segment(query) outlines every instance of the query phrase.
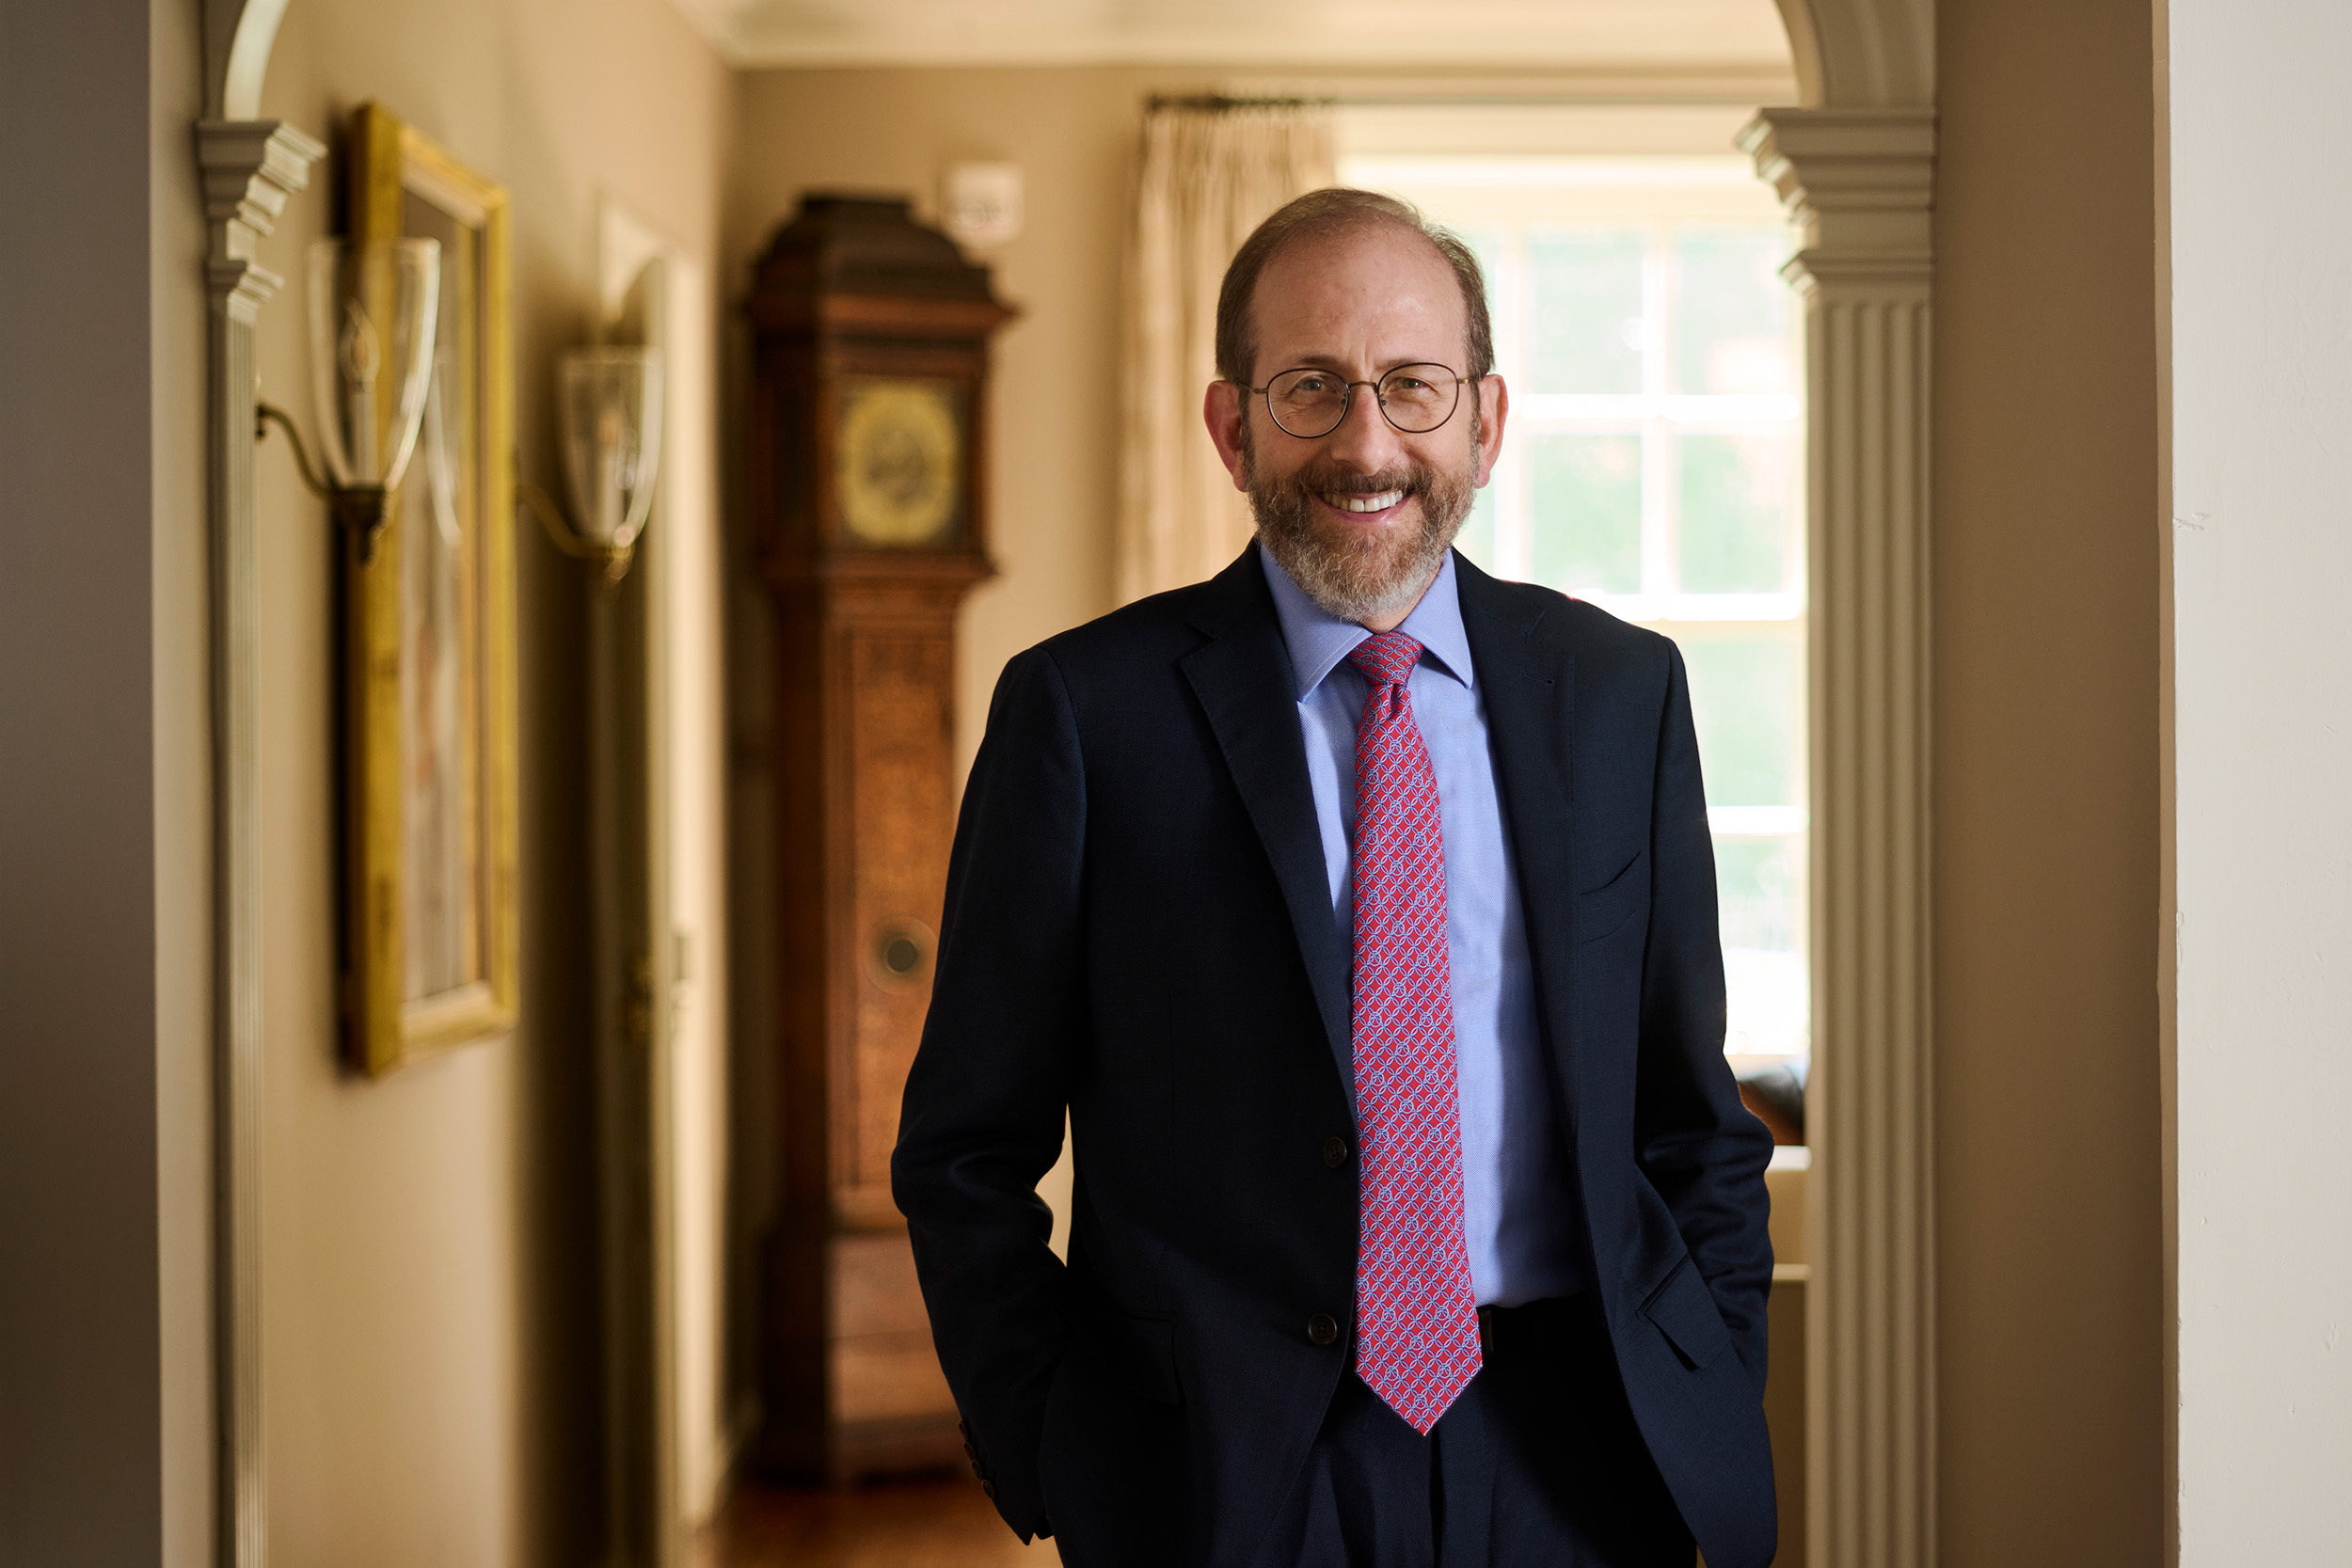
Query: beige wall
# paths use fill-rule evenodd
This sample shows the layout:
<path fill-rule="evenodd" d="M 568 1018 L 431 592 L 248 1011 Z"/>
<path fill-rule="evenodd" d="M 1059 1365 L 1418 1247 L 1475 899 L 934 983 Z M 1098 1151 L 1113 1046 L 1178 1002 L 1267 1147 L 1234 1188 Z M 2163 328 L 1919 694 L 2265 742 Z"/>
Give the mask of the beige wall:
<path fill-rule="evenodd" d="M 575 1565 L 595 1559 L 601 1522 L 589 1049 L 581 666 L 585 576 L 527 523 L 519 526 L 525 1025 L 511 1041 L 472 1047 L 372 1084 L 343 1077 L 335 1062 L 332 658 L 328 528 L 275 436 L 260 455 L 267 1100 L 264 1317 L 271 1548 L 278 1560 L 351 1565 Z M 306 0 L 289 10 L 265 86 L 263 111 L 326 138 L 358 102 L 373 97 L 512 191 L 520 453 L 525 471 L 555 483 L 548 407 L 554 352 L 584 339 L 596 298 L 597 200 L 609 192 L 707 265 L 717 240 L 731 78 L 664 0 Z M 264 391 L 310 423 L 301 278 L 302 246 L 333 222 L 339 174 L 326 166 L 264 250 L 263 261 L 294 281 L 262 317 L 259 351 Z"/>
<path fill-rule="evenodd" d="M 147 0 L 97 0 L 84 7 L 12 8 L 0 27 L 0 183 L 9 194 L 0 242 L 0 471 L 8 479 L 0 527 L 0 1558 L 11 1562 L 196 1563 L 208 1547 L 206 959 L 202 680 L 202 296 L 188 124 L 199 106 L 192 8 Z"/>
<path fill-rule="evenodd" d="M 2344 1560 L 2344 1477 L 2352 1471 L 2352 1359 L 2345 1343 L 2352 1278 L 2344 1127 L 2352 1084 L 2345 1019 L 2352 1004 L 2352 730 L 2346 726 L 2343 673 L 2352 663 L 2352 517 L 2344 484 L 2352 404 L 2345 259 L 2352 254 L 2352 193 L 2335 172 L 2341 84 L 2352 60 L 2352 11 L 2332 0 L 2169 0 L 2169 482 L 2176 911 L 2166 955 L 2178 963 L 2175 1055 L 2179 1562 L 2191 1568 Z"/>
<path fill-rule="evenodd" d="M 2157 530 L 2149 8 L 2144 0 L 1947 0 L 1940 8 L 1941 146 L 1936 215 L 1933 728 L 1942 1560 L 1950 1568 L 2154 1563 L 2162 1554 L 2161 1264 L 2155 949 L 2157 879 Z"/>
<path fill-rule="evenodd" d="M 212 1402 L 212 954 L 210 666 L 206 298 L 198 265 L 207 245 L 187 126 L 202 110 L 199 17 L 179 0 L 150 0 L 150 214 L 152 474 L 152 586 L 155 779 L 156 1159 L 162 1367 L 164 1562 L 193 1568 L 211 1560 L 215 1429 Z"/>
<path fill-rule="evenodd" d="M 1020 163 L 1025 174 L 1026 222 L 1023 235 L 990 257 L 998 292 L 1025 312 L 999 336 L 993 387 L 993 552 L 1001 575 L 973 594 L 961 626 L 958 698 L 960 767 L 969 764 L 998 671 L 1022 647 L 1112 609 L 1110 546 L 1115 498 L 1121 250 L 1142 97 L 1158 86 L 1196 91 L 1218 80 L 1217 71 L 1153 72 L 1123 68 L 758 71 L 742 77 L 720 294 L 725 311 L 739 306 L 753 261 L 807 188 L 911 194 L 925 219 L 935 219 L 939 178 L 949 161 L 993 158 Z"/>

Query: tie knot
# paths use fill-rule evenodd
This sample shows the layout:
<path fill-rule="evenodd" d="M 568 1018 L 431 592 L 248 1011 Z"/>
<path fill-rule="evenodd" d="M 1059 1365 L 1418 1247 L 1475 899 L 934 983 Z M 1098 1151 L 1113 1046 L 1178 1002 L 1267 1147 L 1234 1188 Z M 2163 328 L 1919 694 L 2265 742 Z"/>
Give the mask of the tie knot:
<path fill-rule="evenodd" d="M 1346 657 L 1373 686 L 1403 686 L 1407 680 L 1422 650 L 1422 644 L 1401 631 L 1391 631 L 1375 635 L 1356 646 Z"/>

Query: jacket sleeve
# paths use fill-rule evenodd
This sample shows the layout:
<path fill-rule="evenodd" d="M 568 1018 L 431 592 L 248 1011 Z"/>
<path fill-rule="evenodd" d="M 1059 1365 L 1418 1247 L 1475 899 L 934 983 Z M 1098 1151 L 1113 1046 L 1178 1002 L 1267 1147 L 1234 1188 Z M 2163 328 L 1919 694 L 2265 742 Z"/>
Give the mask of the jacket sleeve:
<path fill-rule="evenodd" d="M 1035 648 L 1009 662 L 999 682 L 961 807 L 947 879 L 931 1004 L 906 1089 L 892 1170 L 894 1197 L 909 1223 L 914 1254 L 939 1354 L 982 1476 L 1002 1516 L 1025 1539 L 1048 1529 L 1038 1464 L 1048 1389 L 1072 1331 L 1064 1266 L 1048 1246 L 1052 1215 L 1034 1189 L 1060 1154 L 1072 1072 L 1086 1018 L 1082 893 L 1087 809 L 1083 764 L 1070 695 L 1049 654 Z"/>
<path fill-rule="evenodd" d="M 1713 852 L 1684 661 L 1674 650 L 1661 729 L 1652 818 L 1653 883 L 1649 936 L 1645 961 L 1635 1116 L 1636 1163 L 1667 1205 L 1752 1379 L 1761 1388 L 1766 1375 L 1766 1302 L 1772 1268 L 1763 1173 L 1771 1158 L 1771 1134 L 1743 1105 L 1724 1053 L 1726 1007 Z"/>

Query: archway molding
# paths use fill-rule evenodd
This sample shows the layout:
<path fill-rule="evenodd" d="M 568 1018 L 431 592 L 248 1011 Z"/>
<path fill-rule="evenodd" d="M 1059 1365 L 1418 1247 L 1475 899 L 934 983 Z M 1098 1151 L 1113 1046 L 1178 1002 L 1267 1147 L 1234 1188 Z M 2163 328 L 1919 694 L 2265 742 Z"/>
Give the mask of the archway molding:
<path fill-rule="evenodd" d="M 1784 273 L 1804 300 L 1808 350 L 1807 550 L 1812 626 L 1809 678 L 1814 1069 L 1808 1088 L 1810 1278 L 1807 1287 L 1807 1568 L 1930 1568 L 1936 1557 L 1935 1248 L 1931 914 L 1930 422 L 1935 110 L 1933 0 L 1778 0 L 1795 56 L 1802 106 L 1763 110 L 1740 139 L 1800 228 L 1800 247 Z"/>
<path fill-rule="evenodd" d="M 1837 109 L 1931 107 L 1935 99 L 1934 9 L 1932 0 L 1775 0 L 1789 37 L 1802 105 Z"/>

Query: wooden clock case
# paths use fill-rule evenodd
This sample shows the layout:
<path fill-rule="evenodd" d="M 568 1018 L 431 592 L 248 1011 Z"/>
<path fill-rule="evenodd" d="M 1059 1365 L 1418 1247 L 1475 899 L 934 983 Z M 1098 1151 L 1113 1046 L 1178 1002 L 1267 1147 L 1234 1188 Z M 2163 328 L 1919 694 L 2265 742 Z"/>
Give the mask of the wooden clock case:
<path fill-rule="evenodd" d="M 904 199 L 810 195 L 759 261 L 747 308 L 754 341 L 745 499 L 776 616 L 774 764 L 778 816 L 771 886 L 775 899 L 774 1032 L 770 1040 L 779 1148 L 773 1226 L 763 1242 L 762 1427 L 754 1464 L 770 1474 L 832 1481 L 962 1461 L 957 1414 L 940 1371 L 888 1176 L 902 1089 L 926 1014 L 954 809 L 954 619 L 965 593 L 993 571 L 986 553 L 988 356 L 991 334 L 1013 314 L 949 239 L 914 222 Z M 846 392 L 879 376 L 946 389 L 961 411 L 960 494 L 945 527 L 916 546 L 863 543 L 843 517 L 839 420 Z"/>

